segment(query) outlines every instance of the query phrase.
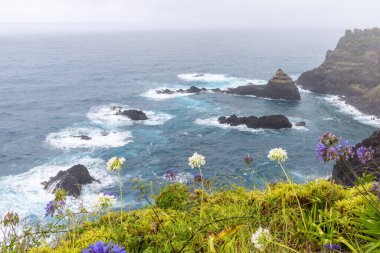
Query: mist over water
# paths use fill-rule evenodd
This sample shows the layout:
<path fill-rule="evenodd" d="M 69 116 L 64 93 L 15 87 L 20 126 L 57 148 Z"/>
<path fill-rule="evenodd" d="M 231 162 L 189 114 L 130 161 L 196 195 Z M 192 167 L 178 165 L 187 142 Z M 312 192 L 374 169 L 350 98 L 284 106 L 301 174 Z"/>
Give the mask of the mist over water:
<path fill-rule="evenodd" d="M 323 63 L 326 50 L 334 48 L 337 41 L 344 31 L 320 30 L 226 32 L 141 32 L 94 34 L 54 34 L 1 36 L 0 44 L 0 181 L 3 186 L 0 190 L 0 215 L 8 210 L 21 210 L 22 214 L 44 215 L 43 207 L 52 196 L 44 192 L 40 183 L 62 170 L 79 163 L 88 167 L 91 175 L 103 182 L 84 186 L 83 201 L 87 201 L 92 195 L 103 190 L 117 191 L 118 187 L 114 176 L 106 172 L 105 163 L 111 156 L 123 156 L 127 158 L 126 167 L 122 172 L 126 199 L 131 206 L 138 207 L 137 194 L 131 188 L 130 179 L 134 177 L 150 180 L 161 178 L 166 169 L 173 168 L 181 172 L 181 181 L 191 180 L 194 173 L 187 165 L 187 157 L 196 151 L 206 156 L 205 175 L 209 177 L 243 177 L 242 182 L 248 187 L 252 186 L 253 174 L 244 167 L 243 158 L 248 153 L 253 156 L 255 168 L 259 168 L 258 176 L 267 180 L 281 179 L 281 170 L 266 158 L 267 152 L 273 147 L 282 147 L 288 151 L 289 159 L 285 165 L 289 173 L 299 182 L 331 175 L 331 165 L 322 165 L 317 159 L 314 151 L 319 135 L 324 131 L 329 130 L 347 139 L 351 144 L 355 144 L 372 133 L 379 122 L 362 116 L 333 97 L 320 95 L 301 90 L 302 100 L 298 102 L 280 101 L 207 92 L 196 95 L 177 96 L 157 95 L 154 91 L 160 88 L 188 88 L 193 85 L 208 88 L 234 87 L 251 82 L 262 86 L 279 67 L 294 77 Z M 216 121 L 217 117 L 238 114 L 238 116 L 284 114 L 293 122 L 305 121 L 307 126 L 278 131 L 221 126 Z M 144 110 L 150 119 L 145 122 L 135 122 L 113 114 L 109 108 L 116 105 L 124 108 Z M 74 136 L 87 135 L 92 138 L 89 142 Z"/>

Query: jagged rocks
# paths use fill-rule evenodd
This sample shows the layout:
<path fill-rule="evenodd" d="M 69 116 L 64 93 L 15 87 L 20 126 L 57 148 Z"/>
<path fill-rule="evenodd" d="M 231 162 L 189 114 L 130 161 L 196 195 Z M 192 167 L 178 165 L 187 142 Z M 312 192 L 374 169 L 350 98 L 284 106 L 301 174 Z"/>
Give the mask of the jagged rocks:
<path fill-rule="evenodd" d="M 59 171 L 56 176 L 50 178 L 48 181 L 42 182 L 44 189 L 50 192 L 54 193 L 56 190 L 61 189 L 65 190 L 68 196 L 72 196 L 77 197 L 80 195 L 81 191 L 83 185 L 92 183 L 93 182 L 100 182 L 95 179 L 90 175 L 88 170 L 84 165 L 79 164 L 74 166 L 73 166 L 67 170 L 63 171 Z"/>
<path fill-rule="evenodd" d="M 221 124 L 227 124 L 231 126 L 236 126 L 245 124 L 248 128 L 260 128 L 275 129 L 290 128 L 293 126 L 292 125 L 288 119 L 288 118 L 283 115 L 273 115 L 258 117 L 253 116 L 245 117 L 239 117 L 235 115 L 231 115 L 230 117 L 223 116 L 218 118 L 218 122 Z"/>

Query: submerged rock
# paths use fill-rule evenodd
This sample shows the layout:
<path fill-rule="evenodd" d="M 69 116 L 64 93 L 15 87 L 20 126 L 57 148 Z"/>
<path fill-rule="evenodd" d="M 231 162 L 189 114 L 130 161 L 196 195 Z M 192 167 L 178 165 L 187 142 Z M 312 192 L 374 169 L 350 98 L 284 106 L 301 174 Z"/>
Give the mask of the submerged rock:
<path fill-rule="evenodd" d="M 88 136 L 84 135 L 80 135 L 78 136 L 72 136 L 75 137 L 80 138 L 82 140 L 91 140 L 92 138 Z"/>
<path fill-rule="evenodd" d="M 76 197 L 80 196 L 82 185 L 89 184 L 93 182 L 100 182 L 89 175 L 88 169 L 84 165 L 79 164 L 74 166 L 73 166 L 67 170 L 63 171 L 59 171 L 56 176 L 50 178 L 48 181 L 42 182 L 44 189 L 49 191 L 49 192 L 53 193 L 58 190 L 61 189 L 65 190 L 68 196 L 72 196 Z"/>
<path fill-rule="evenodd" d="M 354 172 L 354 174 L 344 161 L 340 161 L 336 162 L 333 168 L 332 177 L 334 181 L 340 184 L 348 186 L 353 186 L 357 179 L 355 174 L 360 177 L 365 173 L 370 173 L 380 178 L 380 130 L 376 130 L 370 137 L 365 139 L 360 143 L 355 146 L 355 150 L 361 146 L 367 147 L 372 147 L 375 151 L 373 160 L 368 162 L 364 164 L 361 163 L 356 155 L 348 161 L 352 168 Z"/>
<path fill-rule="evenodd" d="M 218 122 L 221 124 L 227 124 L 231 126 L 236 126 L 245 124 L 248 128 L 262 128 L 273 129 L 290 128 L 293 126 L 292 125 L 286 116 L 282 115 L 273 115 L 258 117 L 253 116 L 245 117 L 239 117 L 235 115 L 231 115 L 230 117 L 222 116 L 218 118 Z"/>
<path fill-rule="evenodd" d="M 131 109 L 127 110 L 117 109 L 117 113 L 116 111 L 115 115 L 122 115 L 127 117 L 131 119 L 132 120 L 147 120 L 148 118 L 146 114 L 143 112 L 144 111 Z"/>
<path fill-rule="evenodd" d="M 306 126 L 306 123 L 303 121 L 299 122 L 297 122 L 296 121 L 295 126 Z"/>

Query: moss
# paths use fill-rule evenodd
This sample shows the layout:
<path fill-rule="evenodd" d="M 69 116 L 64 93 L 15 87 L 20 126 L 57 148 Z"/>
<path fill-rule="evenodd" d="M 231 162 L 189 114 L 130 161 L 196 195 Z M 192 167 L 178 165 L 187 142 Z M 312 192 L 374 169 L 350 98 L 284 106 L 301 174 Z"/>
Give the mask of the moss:
<path fill-rule="evenodd" d="M 66 252 L 79 252 L 90 244 L 100 240 L 114 242 L 124 246 L 128 252 L 177 252 L 184 247 L 183 252 L 251 252 L 255 250 L 250 240 L 251 235 L 261 226 L 269 229 L 273 238 L 277 244 L 269 244 L 265 252 L 288 252 L 287 247 L 303 252 L 321 252 L 324 243 L 334 242 L 339 244 L 346 253 L 351 247 L 358 248 L 363 242 L 360 225 L 354 221 L 358 214 L 364 210 L 367 203 L 357 188 L 345 188 L 332 182 L 322 179 L 302 185 L 285 183 L 269 185 L 264 189 L 250 191 L 244 188 L 236 188 L 228 190 L 217 190 L 206 193 L 202 207 L 202 215 L 200 215 L 200 190 L 189 191 L 187 186 L 179 184 L 172 184 L 164 188 L 156 197 L 156 206 L 124 213 L 121 218 L 119 213 L 112 213 L 82 227 L 81 233 L 77 233 L 74 242 L 69 240 L 63 240 L 52 249 L 45 247 L 36 248 L 31 251 L 35 253 Z M 302 215 L 297 203 L 297 197 L 302 207 Z M 366 184 L 364 189 L 369 190 L 370 184 Z M 304 215 L 305 222 L 301 221 Z"/>

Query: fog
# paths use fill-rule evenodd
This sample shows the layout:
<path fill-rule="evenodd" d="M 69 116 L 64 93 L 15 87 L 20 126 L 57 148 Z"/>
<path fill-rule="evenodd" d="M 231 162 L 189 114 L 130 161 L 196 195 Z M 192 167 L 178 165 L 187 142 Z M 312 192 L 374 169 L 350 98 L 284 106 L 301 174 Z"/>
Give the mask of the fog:
<path fill-rule="evenodd" d="M 240 29 L 301 28 L 337 28 L 341 29 L 356 28 L 368 28 L 380 25 L 380 0 L 374 0 L 240 0 L 107 0 L 0 0 L 0 32 L 41 31 L 85 31 L 102 30 L 106 31 L 123 30 L 169 30 Z"/>

